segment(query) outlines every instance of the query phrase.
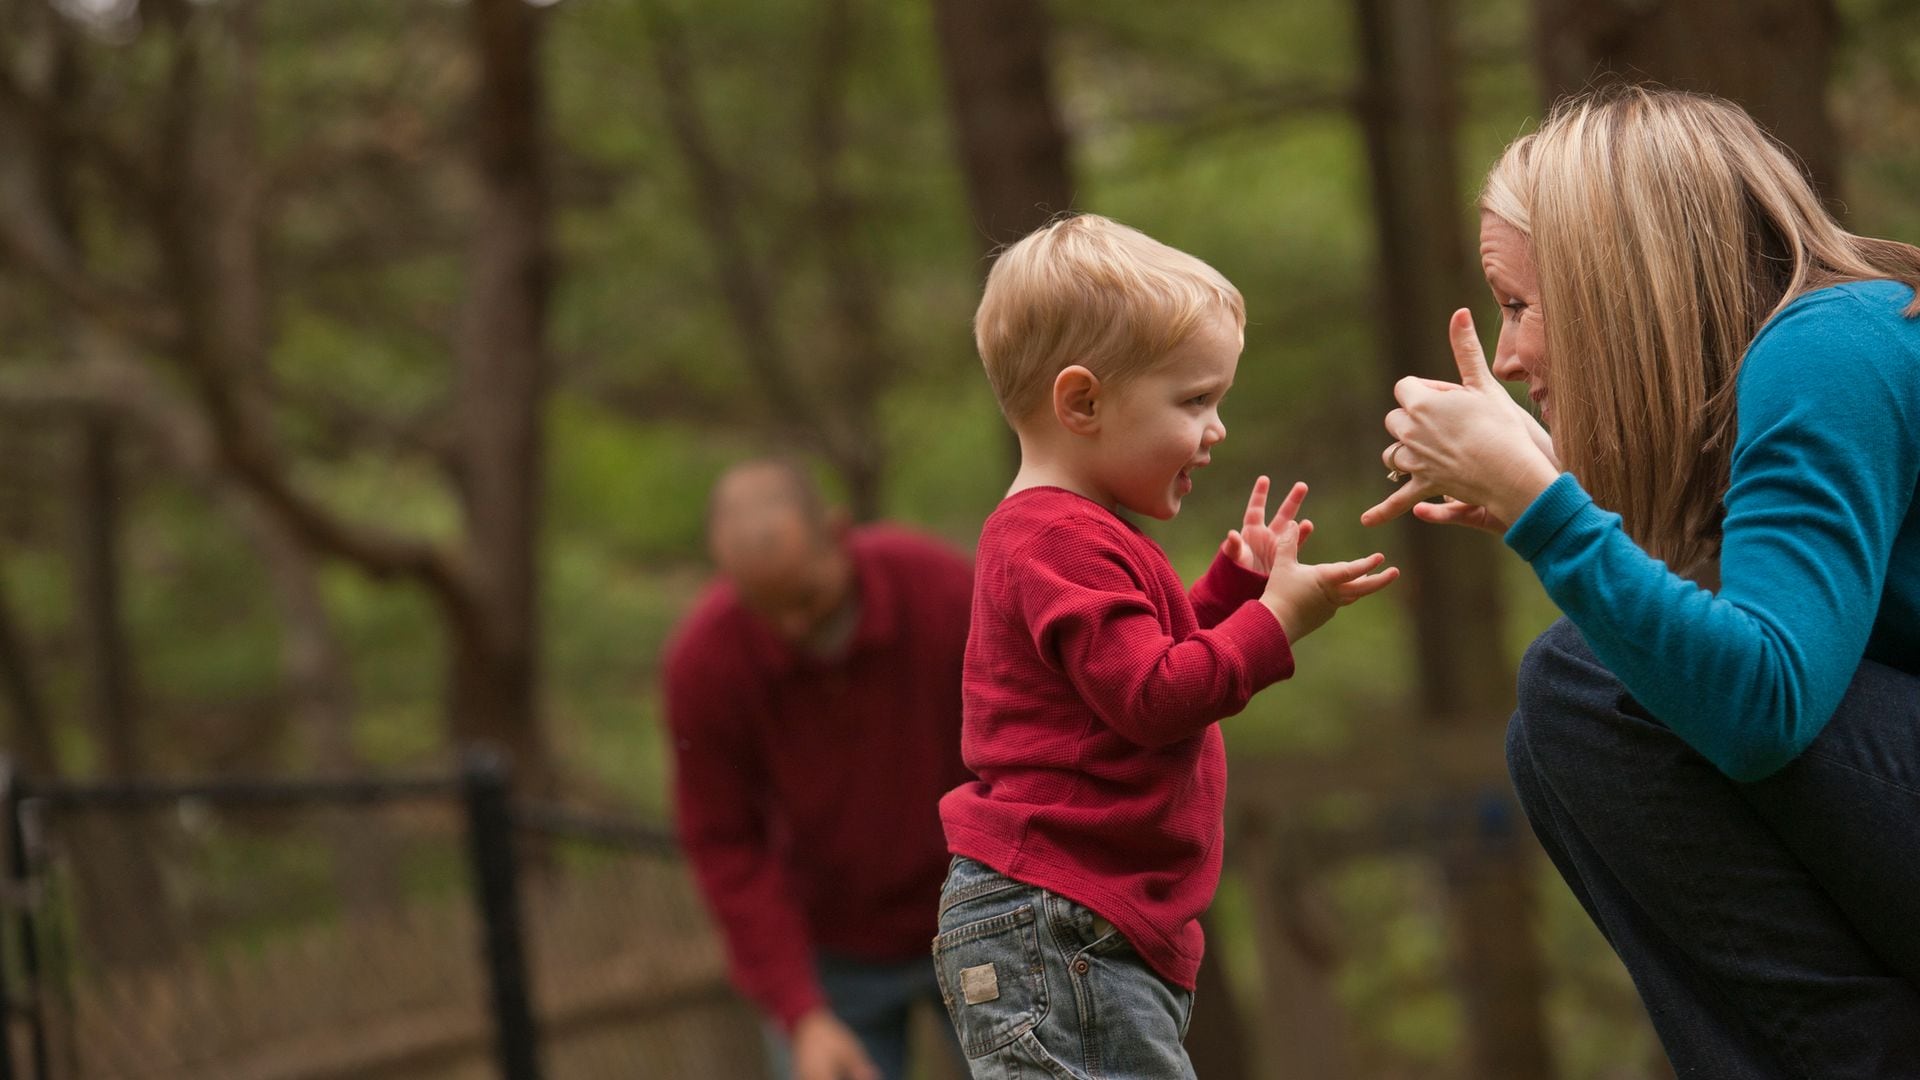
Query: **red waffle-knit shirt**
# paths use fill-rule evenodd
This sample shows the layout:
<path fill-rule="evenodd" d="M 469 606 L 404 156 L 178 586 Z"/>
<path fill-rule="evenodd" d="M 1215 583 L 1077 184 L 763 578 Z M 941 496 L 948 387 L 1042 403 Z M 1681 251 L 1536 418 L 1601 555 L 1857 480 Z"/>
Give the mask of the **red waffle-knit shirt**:
<path fill-rule="evenodd" d="M 960 675 L 971 592 L 969 563 L 946 545 L 904 530 L 879 526 L 852 530 L 848 542 L 858 585 L 860 612 L 855 634 L 842 654 L 824 659 L 796 650 L 741 604 L 731 586 L 717 582 L 697 603 L 668 647 L 664 665 L 667 717 L 673 742 L 676 827 L 704 897 L 723 933 L 733 984 L 785 1028 L 824 1000 L 815 972 L 816 950 L 877 962 L 924 960 L 948 859 L 936 807 L 942 794 L 969 777 L 959 756 Z"/>
<path fill-rule="evenodd" d="M 1198 919 L 1213 899 L 1221 867 L 1226 767 L 1218 721 L 1241 711 L 1255 692 L 1293 673 L 1291 648 L 1275 616 L 1257 600 L 1266 579 L 1219 557 L 1188 594 L 1159 545 L 1098 503 L 1058 488 L 1034 488 L 1011 495 L 987 518 L 976 554 L 971 630 L 962 681 L 964 762 L 979 778 L 949 792 L 939 805 L 949 850 L 1081 903 L 1113 923 L 1159 975 L 1192 990 L 1205 946 Z"/>

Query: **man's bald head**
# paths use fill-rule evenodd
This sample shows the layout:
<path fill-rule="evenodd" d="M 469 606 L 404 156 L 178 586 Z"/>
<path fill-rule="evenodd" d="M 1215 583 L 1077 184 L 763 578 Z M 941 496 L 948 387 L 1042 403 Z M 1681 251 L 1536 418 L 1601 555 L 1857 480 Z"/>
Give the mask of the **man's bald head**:
<path fill-rule="evenodd" d="M 744 463 L 727 470 L 714 485 L 708 507 L 708 546 L 718 572 L 733 583 L 743 602 L 790 639 L 804 642 L 848 602 L 852 581 L 851 567 L 841 545 L 841 521 L 827 510 L 809 474 L 797 464 L 779 458 Z"/>
<path fill-rule="evenodd" d="M 803 467 L 787 459 L 760 459 L 737 465 L 725 471 L 715 483 L 709 497 L 707 520 L 710 542 L 716 542 L 726 533 L 760 526 L 774 514 L 795 515 L 803 526 L 819 534 L 828 528 L 827 514 L 817 486 Z"/>

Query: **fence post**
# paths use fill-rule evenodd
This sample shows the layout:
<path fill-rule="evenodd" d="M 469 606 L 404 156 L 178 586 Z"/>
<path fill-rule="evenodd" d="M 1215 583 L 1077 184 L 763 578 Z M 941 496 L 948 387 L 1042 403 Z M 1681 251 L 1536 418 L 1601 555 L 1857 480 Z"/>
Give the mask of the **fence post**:
<path fill-rule="evenodd" d="M 529 981 L 523 947 L 508 766 L 498 754 L 488 749 L 473 749 L 464 758 L 463 781 L 476 900 L 483 927 L 483 958 L 488 970 L 498 1061 L 503 1080 L 539 1080 L 537 1033 L 530 1002 Z"/>
<path fill-rule="evenodd" d="M 0 811 L 7 856 L 7 872 L 4 892 L 0 892 L 0 1080 L 15 1080 L 13 1037 L 15 1005 L 9 981 L 5 939 L 11 923 L 11 913 L 17 898 L 13 891 L 13 853 L 17 848 L 15 822 L 17 809 L 15 799 L 16 779 L 11 759 L 0 754 Z"/>
<path fill-rule="evenodd" d="M 10 930 L 8 912 L 19 931 L 19 968 L 24 984 L 17 1002 L 8 983 L 4 948 L 0 948 L 0 1080 L 13 1080 L 17 1074 L 13 1034 L 15 1013 L 29 1015 L 29 1076 L 34 1080 L 46 1080 L 50 1076 L 43 1004 L 45 990 L 41 980 L 37 938 L 33 918 L 34 896 L 27 847 L 27 834 L 23 818 L 23 781 L 10 758 L 0 754 L 0 825 L 5 831 L 6 860 L 0 900 L 0 943 Z"/>

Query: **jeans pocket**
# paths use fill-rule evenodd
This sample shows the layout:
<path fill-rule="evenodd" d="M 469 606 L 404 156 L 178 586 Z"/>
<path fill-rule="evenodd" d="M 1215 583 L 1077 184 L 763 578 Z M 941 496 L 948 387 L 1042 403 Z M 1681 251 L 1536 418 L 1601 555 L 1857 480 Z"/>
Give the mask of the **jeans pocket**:
<path fill-rule="evenodd" d="M 1128 947 L 1124 937 L 1119 935 L 1113 924 L 1083 904 L 1056 893 L 1046 892 L 1045 897 L 1046 913 L 1053 940 L 1062 952 L 1070 956 L 1086 949 L 1101 951 L 1115 951 Z"/>
<path fill-rule="evenodd" d="M 963 925 L 938 935 L 932 946 L 942 997 L 964 1052 L 972 1059 L 987 1055 L 1031 1031 L 1045 1017 L 1048 1006 L 1046 982 L 1033 905 L 1027 903 L 1011 911 Z"/>

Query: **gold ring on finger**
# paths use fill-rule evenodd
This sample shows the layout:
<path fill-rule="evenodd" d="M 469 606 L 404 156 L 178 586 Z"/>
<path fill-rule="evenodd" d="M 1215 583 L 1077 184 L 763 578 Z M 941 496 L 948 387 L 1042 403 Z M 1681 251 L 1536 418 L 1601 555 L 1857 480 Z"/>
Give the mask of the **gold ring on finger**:
<path fill-rule="evenodd" d="M 1403 444 L 1397 441 L 1387 451 L 1387 462 L 1389 466 L 1387 477 L 1390 482 L 1397 483 L 1411 476 L 1410 470 L 1406 470 L 1398 465 L 1397 458 L 1399 451 L 1403 448 Z"/>

